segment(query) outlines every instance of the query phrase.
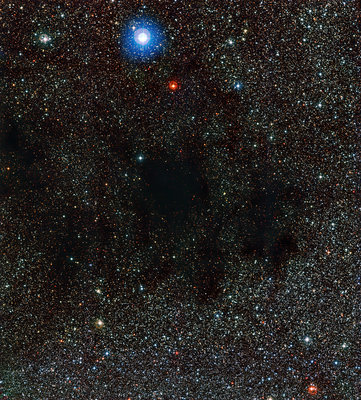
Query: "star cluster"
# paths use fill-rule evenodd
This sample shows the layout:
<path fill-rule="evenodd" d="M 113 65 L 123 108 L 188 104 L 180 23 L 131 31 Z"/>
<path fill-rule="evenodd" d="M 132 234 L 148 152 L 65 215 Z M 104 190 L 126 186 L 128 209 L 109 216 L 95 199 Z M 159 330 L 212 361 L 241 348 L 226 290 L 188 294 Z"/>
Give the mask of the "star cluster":
<path fill-rule="evenodd" d="M 9 0 L 2 3 L 2 34 L 0 38 L 0 250 L 0 399 L 219 400 L 359 400 L 361 391 L 359 339 L 361 273 L 360 268 L 360 132 L 357 122 L 359 68 L 356 63 L 360 52 L 357 1 L 200 1 L 196 4 L 180 0 L 119 2 L 115 0 L 41 2 Z"/>

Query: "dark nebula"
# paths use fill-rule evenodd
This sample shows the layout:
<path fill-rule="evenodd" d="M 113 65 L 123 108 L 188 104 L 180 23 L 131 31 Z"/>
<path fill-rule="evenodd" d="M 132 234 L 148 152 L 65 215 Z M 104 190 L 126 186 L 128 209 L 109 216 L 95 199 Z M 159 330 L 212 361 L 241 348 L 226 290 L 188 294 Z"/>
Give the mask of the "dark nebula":
<path fill-rule="evenodd" d="M 355 1 L 153 1 L 35 1 L 5 0 L 1 6 L 0 65 L 0 399 L 99 400 L 296 400 L 360 400 L 358 336 L 360 286 L 359 193 L 360 184 L 359 85 L 359 4 Z M 135 33 L 139 29 L 147 29 L 147 44 Z"/>
<path fill-rule="evenodd" d="M 199 170 L 193 165 L 184 161 L 165 161 L 151 160 L 144 164 L 144 169 L 142 174 L 144 181 L 144 197 L 141 201 L 144 208 L 153 216 L 158 216 L 165 218 L 171 230 L 179 228 L 177 227 L 193 208 L 199 206 L 199 203 L 206 201 L 207 197 L 207 185 Z"/>

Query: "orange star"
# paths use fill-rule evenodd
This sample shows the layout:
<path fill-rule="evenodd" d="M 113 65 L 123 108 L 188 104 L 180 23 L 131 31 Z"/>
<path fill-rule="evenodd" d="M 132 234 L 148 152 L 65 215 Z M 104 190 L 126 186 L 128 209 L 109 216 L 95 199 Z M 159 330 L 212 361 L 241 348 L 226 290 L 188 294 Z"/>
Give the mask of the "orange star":
<path fill-rule="evenodd" d="M 173 80 L 171 81 L 170 81 L 168 86 L 171 91 L 176 91 L 179 87 L 178 82 Z"/>
<path fill-rule="evenodd" d="M 317 386 L 313 384 L 311 384 L 308 388 L 308 393 L 311 395 L 316 395 L 318 391 L 318 390 Z"/>

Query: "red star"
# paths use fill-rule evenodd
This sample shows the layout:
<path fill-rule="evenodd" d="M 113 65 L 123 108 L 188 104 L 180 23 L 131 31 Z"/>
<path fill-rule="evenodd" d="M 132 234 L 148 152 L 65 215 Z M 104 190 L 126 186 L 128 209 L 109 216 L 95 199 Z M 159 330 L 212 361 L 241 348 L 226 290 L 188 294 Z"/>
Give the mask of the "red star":
<path fill-rule="evenodd" d="M 173 80 L 171 81 L 170 81 L 168 86 L 171 91 L 176 91 L 179 87 L 178 82 Z"/>
<path fill-rule="evenodd" d="M 312 384 L 308 387 L 308 390 L 307 390 L 310 395 L 316 395 L 318 391 L 318 389 L 316 385 Z"/>

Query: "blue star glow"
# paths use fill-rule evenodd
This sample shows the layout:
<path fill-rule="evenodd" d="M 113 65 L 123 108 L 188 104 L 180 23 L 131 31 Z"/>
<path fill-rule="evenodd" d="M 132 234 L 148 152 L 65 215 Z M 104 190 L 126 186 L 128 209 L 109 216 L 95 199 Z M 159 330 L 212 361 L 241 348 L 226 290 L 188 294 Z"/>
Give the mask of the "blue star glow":
<path fill-rule="evenodd" d="M 244 86 L 243 83 L 238 81 L 238 83 L 237 81 L 234 85 L 234 89 L 238 91 L 242 90 Z"/>
<path fill-rule="evenodd" d="M 157 55 L 161 54 L 165 47 L 165 35 L 163 30 L 155 21 L 148 19 L 138 19 L 130 22 L 125 28 L 120 38 L 119 43 L 123 53 L 126 57 L 136 61 L 146 61 L 157 56 Z"/>
<path fill-rule="evenodd" d="M 142 28 L 138 29 L 134 32 L 134 39 L 136 42 L 137 43 L 143 46 L 147 45 L 151 38 L 151 34 L 150 34 L 149 30 Z"/>

